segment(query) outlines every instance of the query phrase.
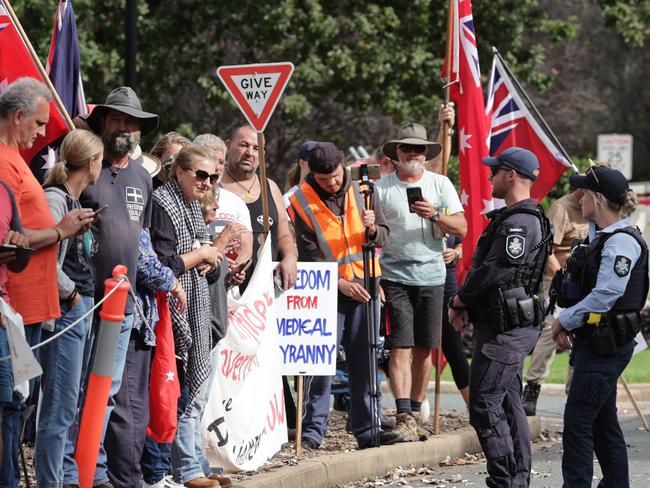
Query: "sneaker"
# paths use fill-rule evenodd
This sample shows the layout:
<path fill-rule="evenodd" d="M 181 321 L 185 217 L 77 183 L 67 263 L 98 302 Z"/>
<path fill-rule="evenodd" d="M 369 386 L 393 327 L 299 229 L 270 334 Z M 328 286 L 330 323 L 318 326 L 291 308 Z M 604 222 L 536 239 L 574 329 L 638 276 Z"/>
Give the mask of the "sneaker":
<path fill-rule="evenodd" d="M 396 415 L 396 426 L 393 432 L 396 433 L 400 433 L 404 435 L 404 442 L 414 442 L 420 440 L 417 431 L 417 423 L 413 416 L 408 413 L 401 413 Z"/>
<path fill-rule="evenodd" d="M 166 488 L 167 485 L 165 483 L 165 478 L 163 478 L 156 483 L 150 484 L 143 480 L 143 486 L 146 488 Z"/>
<path fill-rule="evenodd" d="M 405 442 L 404 433 L 394 431 L 390 432 L 381 431 L 379 436 L 379 440 L 380 446 L 386 445 L 390 445 L 401 442 Z M 362 444 L 359 444 L 359 448 L 360 450 L 372 447 L 372 442 L 370 438 L 369 440 Z"/>
<path fill-rule="evenodd" d="M 302 438 L 301 441 L 301 447 L 308 450 L 318 450 L 320 446 L 320 444 L 310 438 Z"/>
<path fill-rule="evenodd" d="M 541 385 L 533 382 L 528 382 L 523 391 L 522 398 L 522 402 L 524 411 L 527 416 L 536 416 L 536 406 L 540 391 Z"/>
<path fill-rule="evenodd" d="M 164 488 L 183 488 L 184 485 L 180 483 L 175 482 L 172 475 L 168 475 L 162 480 L 164 484 L 161 486 Z"/>
<path fill-rule="evenodd" d="M 422 422 L 420 412 L 413 412 L 413 418 L 415 419 L 417 427 L 416 430 L 418 437 L 420 441 L 425 441 L 433 434 L 433 430 L 429 428 L 426 424 Z"/>

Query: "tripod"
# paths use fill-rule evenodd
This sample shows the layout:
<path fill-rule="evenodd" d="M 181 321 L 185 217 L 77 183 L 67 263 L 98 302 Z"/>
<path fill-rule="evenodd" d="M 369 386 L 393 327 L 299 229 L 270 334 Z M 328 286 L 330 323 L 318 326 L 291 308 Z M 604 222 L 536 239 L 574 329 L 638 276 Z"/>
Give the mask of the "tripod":
<path fill-rule="evenodd" d="M 366 228 L 366 241 L 363 246 L 364 287 L 371 297 L 366 304 L 366 311 L 365 315 L 369 350 L 369 370 L 370 382 L 371 446 L 380 447 L 380 419 L 378 410 L 379 396 L 377 385 L 377 361 L 378 339 L 378 316 L 377 303 L 378 297 L 376 283 L 376 272 L 375 261 L 376 253 L 375 244 L 370 241 L 369 230 Z M 363 195 L 366 210 L 371 210 L 373 206 L 374 185 L 365 174 L 361 182 L 360 188 Z"/>

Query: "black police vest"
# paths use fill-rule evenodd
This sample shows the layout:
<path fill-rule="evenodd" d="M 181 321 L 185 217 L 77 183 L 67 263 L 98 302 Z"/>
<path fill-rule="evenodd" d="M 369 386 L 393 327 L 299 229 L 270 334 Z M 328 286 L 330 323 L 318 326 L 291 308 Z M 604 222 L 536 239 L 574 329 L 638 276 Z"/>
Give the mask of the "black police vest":
<path fill-rule="evenodd" d="M 634 267 L 630 272 L 630 278 L 624 293 L 615 303 L 611 312 L 638 311 L 644 307 L 649 288 L 648 275 L 648 248 L 639 230 L 634 226 L 628 226 L 602 236 L 593 243 L 587 256 L 581 286 L 581 300 L 585 298 L 596 285 L 597 278 L 602 258 L 602 251 L 607 240 L 617 233 L 626 233 L 635 239 L 641 247 L 641 254 Z"/>
<path fill-rule="evenodd" d="M 481 236 L 477 245 L 477 249 L 473 263 L 476 268 L 484 259 L 489 251 L 497 230 L 507 218 L 515 214 L 524 213 L 536 216 L 540 221 L 542 238 L 514 273 L 512 280 L 500 288 L 504 290 L 520 287 L 525 287 L 528 295 L 533 295 L 539 291 L 547 264 L 548 257 L 551 253 L 553 237 L 552 227 L 541 206 L 537 205 L 536 209 L 517 207 L 511 208 L 507 207 L 489 212 L 487 216 L 490 220 L 489 225 Z"/>

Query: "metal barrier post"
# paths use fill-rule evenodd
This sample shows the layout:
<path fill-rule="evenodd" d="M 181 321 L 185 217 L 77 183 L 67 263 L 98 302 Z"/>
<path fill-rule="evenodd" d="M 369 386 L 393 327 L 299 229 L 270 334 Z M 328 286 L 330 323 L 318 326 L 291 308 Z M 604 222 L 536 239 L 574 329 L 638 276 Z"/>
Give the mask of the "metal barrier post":
<path fill-rule="evenodd" d="M 75 453 L 75 458 L 78 465 L 80 487 L 85 488 L 92 488 L 99 448 L 102 437 L 106 408 L 109 396 L 114 365 L 117 351 L 128 291 L 130 287 L 128 281 L 120 281 L 118 277 L 127 274 L 127 267 L 118 264 L 113 271 L 113 277 L 105 280 L 104 287 L 105 295 L 115 288 L 119 288 L 103 304 L 100 314 L 100 322 L 95 347 L 95 355 L 89 376 L 88 383 Z"/>

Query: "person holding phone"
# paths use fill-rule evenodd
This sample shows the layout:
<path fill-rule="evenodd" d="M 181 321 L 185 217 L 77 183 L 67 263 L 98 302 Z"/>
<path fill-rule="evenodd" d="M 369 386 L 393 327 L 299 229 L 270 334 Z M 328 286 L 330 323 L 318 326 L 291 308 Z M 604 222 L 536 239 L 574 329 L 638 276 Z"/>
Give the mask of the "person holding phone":
<path fill-rule="evenodd" d="M 92 313 L 68 332 L 41 348 L 40 356 L 43 373 L 41 380 L 41 404 L 48 408 L 41 408 L 39 415 L 35 451 L 36 478 L 39 485 L 64 484 L 64 458 L 68 457 L 68 462 L 73 462 L 75 439 L 68 439 L 68 432 L 75 419 L 82 380 L 82 372 L 87 368 L 83 361 L 89 358 L 90 348 L 88 340 L 93 318 Z M 78 197 L 87 186 L 95 183 L 99 175 L 104 147 L 100 138 L 88 130 L 74 129 L 64 139 L 60 148 L 60 160 L 50 172 L 45 182 L 45 195 L 55 221 L 59 222 L 68 211 L 82 208 Z M 84 233 L 64 240 L 58 244 L 57 261 L 57 272 L 61 317 L 43 324 L 43 338 L 48 339 L 85 315 L 94 305 L 95 281 L 91 256 L 95 251 L 92 234 L 89 230 Z"/>
<path fill-rule="evenodd" d="M 436 158 L 442 149 L 440 143 L 428 141 L 425 128 L 414 122 L 401 127 L 396 138 L 385 143 L 382 150 L 394 163 L 396 170 L 380 179 L 375 187 L 391 232 L 390 238 L 382 250 L 380 261 L 383 271 L 381 285 L 386 297 L 391 326 L 386 345 L 391 349 L 389 367 L 391 388 L 396 399 L 397 415 L 397 429 L 409 441 L 428 438 L 428 431 L 423 427 L 419 414 L 432 370 L 431 349 L 440 347 L 444 290 L 446 275 L 443 238 L 445 233 L 462 237 L 466 232 L 467 226 L 460 200 L 452 183 L 447 177 L 425 170 L 425 162 Z"/>

